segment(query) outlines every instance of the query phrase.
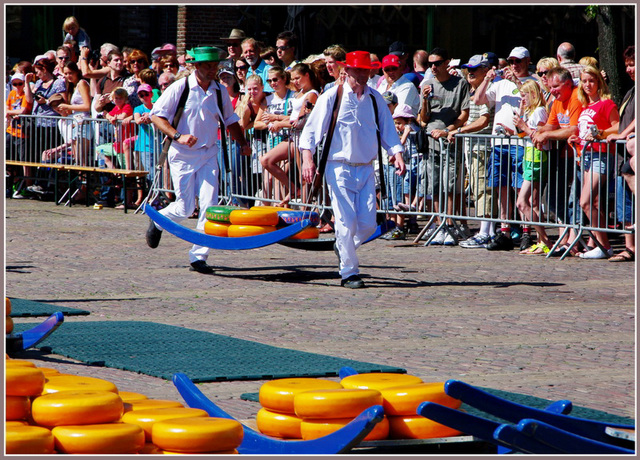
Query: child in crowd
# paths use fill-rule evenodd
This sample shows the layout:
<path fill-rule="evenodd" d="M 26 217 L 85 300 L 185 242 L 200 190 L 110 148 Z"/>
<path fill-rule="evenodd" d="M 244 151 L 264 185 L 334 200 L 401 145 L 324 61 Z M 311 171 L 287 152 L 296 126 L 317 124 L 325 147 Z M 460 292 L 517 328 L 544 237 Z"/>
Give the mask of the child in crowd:
<path fill-rule="evenodd" d="M 131 136 L 132 132 L 132 128 L 130 123 L 133 119 L 133 108 L 128 102 L 128 93 L 122 86 L 112 91 L 110 97 L 115 106 L 110 112 L 105 113 L 105 117 L 110 123 L 114 125 L 115 137 L 115 141 L 113 145 L 113 150 L 115 154 L 122 154 L 124 151 L 123 145 Z M 114 168 L 113 159 L 108 156 L 105 158 L 106 168 Z M 121 160 L 119 165 L 123 167 L 125 166 Z"/>
<path fill-rule="evenodd" d="M 149 114 L 153 106 L 152 100 L 153 96 L 153 89 L 150 84 L 143 83 L 137 88 L 137 93 L 142 103 L 134 109 L 134 120 L 138 128 L 138 134 L 134 148 L 134 166 L 136 169 L 149 171 L 150 173 L 147 177 L 149 181 L 153 176 L 154 161 L 161 150 L 161 139 L 154 129 Z M 137 208 L 143 201 L 143 188 L 139 186 L 137 192 L 137 199 L 132 205 Z"/>
<path fill-rule="evenodd" d="M 548 173 L 547 145 L 541 150 L 536 149 L 529 139 L 525 145 L 525 151 L 523 163 L 523 183 L 517 198 L 517 205 L 524 221 L 540 222 L 542 218 L 540 207 L 540 200 L 542 192 L 542 184 Z M 529 80 L 524 83 L 520 89 L 521 99 L 519 110 L 522 116 L 514 115 L 514 124 L 522 137 L 526 136 L 530 138 L 539 127 L 545 125 L 548 117 L 545 100 L 540 87 L 535 81 Z M 530 255 L 535 254 L 548 254 L 551 243 L 544 227 L 539 225 L 533 225 L 538 235 L 538 243 L 525 247 L 521 247 L 520 254 Z M 523 226 L 523 231 L 529 227 Z"/>
<path fill-rule="evenodd" d="M 79 57 L 79 49 L 85 47 L 91 49 L 90 38 L 84 29 L 80 27 L 78 20 L 73 16 L 71 16 L 66 18 L 63 24 L 63 42 L 68 43 L 74 42 L 74 47 L 75 55 Z"/>

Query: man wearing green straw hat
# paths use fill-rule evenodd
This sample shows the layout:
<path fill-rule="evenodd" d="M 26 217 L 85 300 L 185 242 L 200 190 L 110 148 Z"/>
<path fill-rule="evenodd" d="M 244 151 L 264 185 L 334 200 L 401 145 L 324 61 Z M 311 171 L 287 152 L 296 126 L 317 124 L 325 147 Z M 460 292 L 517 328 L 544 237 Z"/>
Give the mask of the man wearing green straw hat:
<path fill-rule="evenodd" d="M 156 102 L 150 114 L 154 125 L 172 140 L 168 153 L 169 167 L 176 197 L 175 201 L 160 211 L 166 217 L 178 222 L 189 217 L 195 209 L 195 199 L 198 198 L 201 211 L 198 219 L 197 228 L 203 231 L 206 219 L 204 210 L 209 206 L 218 204 L 218 179 L 219 175 L 218 154 L 218 128 L 220 119 L 231 135 L 241 146 L 243 155 L 251 155 L 251 149 L 238 123 L 239 119 L 234 112 L 227 90 L 215 81 L 222 50 L 209 46 L 201 46 L 187 51 L 196 69 L 187 77 L 176 81 L 167 88 Z M 206 263 L 209 251 L 208 247 L 194 245 L 189 252 L 191 270 L 206 274 L 213 274 L 213 268 Z M 153 248 L 158 246 L 163 231 L 151 220 L 146 235 L 147 244 Z M 176 128 L 171 125 L 186 84 L 190 86 L 184 109 Z"/>

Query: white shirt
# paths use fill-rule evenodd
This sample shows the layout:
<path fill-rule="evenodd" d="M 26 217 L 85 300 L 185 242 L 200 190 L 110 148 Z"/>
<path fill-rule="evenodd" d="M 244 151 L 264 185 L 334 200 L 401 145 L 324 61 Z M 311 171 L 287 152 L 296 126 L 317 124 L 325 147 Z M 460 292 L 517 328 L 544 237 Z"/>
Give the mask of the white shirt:
<path fill-rule="evenodd" d="M 411 107 L 413 115 L 416 116 L 418 113 L 420 105 L 420 95 L 414 84 L 403 75 L 399 79 L 394 82 L 390 87 L 386 78 L 382 77 L 379 81 L 377 90 L 382 94 L 388 90 L 397 96 L 399 105 L 406 104 Z"/>
<path fill-rule="evenodd" d="M 381 94 L 367 86 L 360 101 L 347 82 L 345 83 L 338 113 L 335 129 L 330 148 L 328 160 L 356 163 L 370 163 L 377 157 L 378 146 L 375 117 L 370 94 L 374 97 L 377 104 L 380 127 L 381 144 L 390 157 L 403 151 L 391 114 Z M 299 148 L 313 151 L 320 143 L 329 128 L 338 87 L 334 87 L 320 95 L 301 134 Z"/>
<path fill-rule="evenodd" d="M 215 147 L 218 137 L 218 121 L 220 117 L 217 95 L 222 94 L 223 122 L 226 126 L 239 121 L 239 117 L 235 114 L 226 88 L 221 88 L 217 82 L 212 81 L 206 92 L 198 85 L 195 75 L 191 74 L 186 78 L 176 81 L 165 90 L 153 106 L 149 116 L 155 115 L 167 119 L 171 124 L 178 104 L 187 81 L 190 89 L 183 113 L 177 127 L 178 132 L 195 136 L 199 140 L 192 148 L 173 142 L 172 146 L 179 150 L 192 150 Z"/>

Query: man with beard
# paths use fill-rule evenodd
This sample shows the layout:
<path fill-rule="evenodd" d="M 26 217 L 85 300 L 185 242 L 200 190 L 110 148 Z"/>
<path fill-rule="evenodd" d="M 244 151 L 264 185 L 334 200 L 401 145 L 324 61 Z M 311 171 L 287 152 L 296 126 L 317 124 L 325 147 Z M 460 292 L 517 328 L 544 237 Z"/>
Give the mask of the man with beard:
<path fill-rule="evenodd" d="M 261 77 L 264 87 L 264 93 L 274 92 L 268 82 L 268 72 L 271 67 L 260 57 L 261 47 L 257 41 L 253 38 L 248 38 L 243 41 L 241 46 L 242 50 L 242 57 L 246 60 L 250 67 L 247 74 L 247 77 L 255 74 Z"/>
<path fill-rule="evenodd" d="M 175 190 L 176 200 L 160 211 L 165 217 L 177 222 L 187 218 L 193 213 L 197 196 L 201 210 L 196 229 L 204 230 L 207 207 L 218 204 L 218 125 L 220 114 L 231 136 L 241 144 L 241 155 L 251 155 L 251 150 L 238 123 L 239 118 L 234 112 L 227 90 L 216 82 L 221 49 L 206 46 L 193 49 L 187 52 L 193 59 L 195 70 L 191 75 L 172 84 L 163 92 L 150 113 L 152 121 L 157 128 L 173 140 L 168 153 L 169 167 Z M 206 274 L 213 274 L 213 268 L 206 263 L 209 251 L 208 247 L 194 245 L 189 252 L 191 270 Z M 153 249 L 158 246 L 163 231 L 151 220 L 146 235 L 147 244 Z M 176 130 L 172 125 L 179 101 L 187 84 L 190 90 Z"/>

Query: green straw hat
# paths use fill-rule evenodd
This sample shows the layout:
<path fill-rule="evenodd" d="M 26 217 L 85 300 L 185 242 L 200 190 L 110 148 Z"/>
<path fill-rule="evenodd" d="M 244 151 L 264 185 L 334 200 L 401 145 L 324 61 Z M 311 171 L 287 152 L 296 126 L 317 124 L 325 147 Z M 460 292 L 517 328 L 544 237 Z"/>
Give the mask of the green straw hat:
<path fill-rule="evenodd" d="M 191 62 L 218 62 L 222 60 L 221 56 L 222 50 L 216 47 L 210 46 L 203 46 L 201 47 L 197 47 L 190 50 L 187 50 L 187 54 L 192 58 Z"/>

